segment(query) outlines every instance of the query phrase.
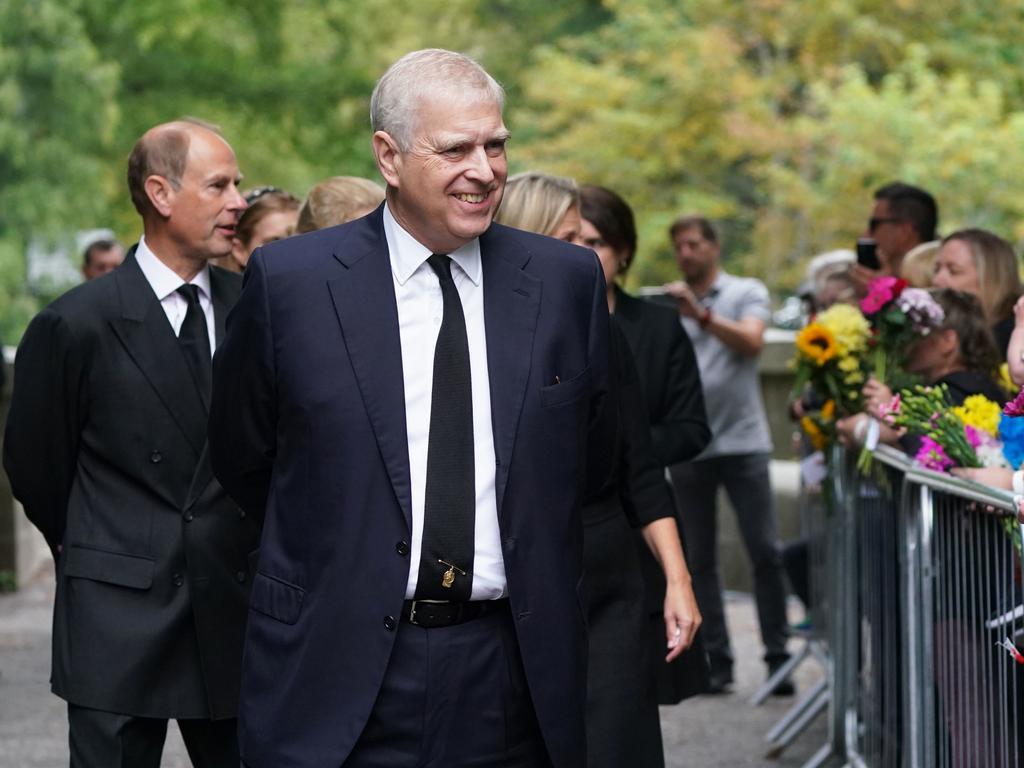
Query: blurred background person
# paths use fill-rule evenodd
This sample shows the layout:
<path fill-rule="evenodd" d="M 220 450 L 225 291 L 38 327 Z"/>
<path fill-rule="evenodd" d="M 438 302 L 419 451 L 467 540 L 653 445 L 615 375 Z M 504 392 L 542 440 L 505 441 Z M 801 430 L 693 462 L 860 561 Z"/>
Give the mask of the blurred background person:
<path fill-rule="evenodd" d="M 247 191 L 244 196 L 248 205 L 237 225 L 230 255 L 213 261 L 215 265 L 236 272 L 243 272 L 253 250 L 267 243 L 294 235 L 299 212 L 300 202 L 296 197 L 285 191 L 273 186 L 266 186 Z"/>
<path fill-rule="evenodd" d="M 942 244 L 939 239 L 918 245 L 905 255 L 902 261 L 899 276 L 908 282 L 911 287 L 926 288 L 931 286 L 935 268 L 935 261 Z"/>
<path fill-rule="evenodd" d="M 582 244 L 594 250 L 601 263 L 608 288 L 608 307 L 628 343 L 635 362 L 647 412 L 654 454 L 660 466 L 665 467 L 694 458 L 711 440 L 697 363 L 692 344 L 679 322 L 673 307 L 639 299 L 625 292 L 619 282 L 631 265 L 637 249 L 637 235 L 634 214 L 627 202 L 611 189 L 587 184 L 580 189 L 580 234 Z M 669 665 L 655 665 L 658 704 L 676 704 L 687 696 L 704 690 L 707 683 L 707 665 L 699 637 L 697 646 Z M 654 659 L 664 644 L 663 606 L 666 588 L 663 572 L 644 542 L 638 538 L 639 554 L 645 584 L 648 642 Z"/>
<path fill-rule="evenodd" d="M 86 281 L 96 278 L 113 270 L 123 262 L 125 253 L 123 248 L 116 240 L 104 238 L 93 241 L 85 248 L 83 256 L 82 273 Z"/>
<path fill-rule="evenodd" d="M 363 178 L 348 176 L 335 176 L 320 182 L 311 189 L 299 212 L 295 233 L 300 234 L 344 223 L 363 216 L 371 212 L 384 201 L 385 194 L 384 189 L 374 182 Z"/>
<path fill-rule="evenodd" d="M 1005 357 L 1014 325 L 1014 305 L 1022 291 L 1016 255 L 1010 243 L 992 232 L 980 229 L 963 229 L 952 233 L 943 239 L 935 261 L 932 285 L 937 288 L 947 288 L 966 292 L 978 297 L 986 321 L 992 330 L 997 349 Z"/>
<path fill-rule="evenodd" d="M 669 649 L 668 659 L 675 659 L 690 642 L 699 619 L 680 542 L 673 509 L 661 468 L 652 451 L 648 420 L 638 376 L 624 336 L 613 321 L 611 331 L 613 404 L 618 408 L 618 437 L 607 449 L 615 453 L 614 470 L 600 491 L 584 503 L 584 608 L 587 619 L 589 645 L 587 707 L 588 766 L 660 766 L 664 764 L 658 709 L 650 666 Z M 518 228 L 542 227 L 533 231 L 567 240 L 579 236 L 579 194 L 574 181 L 529 171 L 509 178 L 497 221 Z M 661 564 L 668 587 L 663 604 L 661 640 L 655 660 L 649 656 L 645 629 L 644 586 L 635 549 L 623 544 L 631 539 L 630 527 L 640 527 L 650 549 Z"/>
<path fill-rule="evenodd" d="M 858 294 L 863 296 L 871 279 L 881 275 L 897 276 L 901 274 L 902 261 L 906 254 L 918 245 L 935 240 L 938 223 L 938 206 L 933 196 L 923 189 L 901 182 L 892 182 L 877 189 L 874 194 L 874 203 L 867 226 L 862 237 L 871 239 L 875 242 L 878 261 L 877 269 L 858 263 L 853 268 L 853 274 L 858 287 Z"/>
<path fill-rule="evenodd" d="M 677 218 L 668 230 L 684 280 L 665 285 L 667 293 L 676 299 L 680 320 L 694 345 L 713 440 L 693 461 L 673 465 L 670 470 L 690 554 L 694 587 L 704 620 L 703 637 L 711 667 L 709 692 L 726 693 L 733 683 L 733 657 L 725 615 L 721 580 L 717 557 L 717 495 L 723 485 L 737 516 L 738 527 L 753 568 L 755 598 L 769 677 L 790 658 L 786 646 L 789 630 L 786 613 L 787 597 L 768 462 L 773 448 L 758 375 L 758 359 L 764 345 L 764 332 L 772 311 L 767 288 L 757 279 L 731 275 L 721 268 L 719 237 L 712 223 L 704 216 L 690 215 Z M 787 680 L 774 687 L 775 695 L 792 695 L 795 687 Z"/>

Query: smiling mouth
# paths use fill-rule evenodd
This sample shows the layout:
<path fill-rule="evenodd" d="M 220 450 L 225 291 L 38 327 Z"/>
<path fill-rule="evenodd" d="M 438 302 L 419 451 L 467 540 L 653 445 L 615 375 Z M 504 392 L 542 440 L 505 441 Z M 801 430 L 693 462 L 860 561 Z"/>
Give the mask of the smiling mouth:
<path fill-rule="evenodd" d="M 460 193 L 453 196 L 457 199 L 463 202 L 479 204 L 485 202 L 488 196 L 487 193 L 480 194 L 464 193 Z"/>

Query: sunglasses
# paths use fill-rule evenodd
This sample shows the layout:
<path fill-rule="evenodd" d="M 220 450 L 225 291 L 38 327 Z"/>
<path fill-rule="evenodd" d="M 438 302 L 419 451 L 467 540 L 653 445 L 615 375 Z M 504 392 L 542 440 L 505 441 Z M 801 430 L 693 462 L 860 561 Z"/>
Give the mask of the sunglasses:
<path fill-rule="evenodd" d="M 873 232 L 881 225 L 887 223 L 898 223 L 902 221 L 902 219 L 889 217 L 873 217 L 869 219 L 869 232 Z"/>

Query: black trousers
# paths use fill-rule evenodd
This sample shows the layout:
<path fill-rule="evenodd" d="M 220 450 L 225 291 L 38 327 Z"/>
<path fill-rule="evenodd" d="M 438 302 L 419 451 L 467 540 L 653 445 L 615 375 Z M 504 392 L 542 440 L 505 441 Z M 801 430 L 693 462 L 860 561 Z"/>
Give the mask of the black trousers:
<path fill-rule="evenodd" d="M 70 768 L 160 768 L 168 721 L 164 719 L 136 717 L 86 708 L 68 703 L 70 755 Z M 178 723 L 188 754 L 195 768 L 236 768 L 240 764 L 236 719 L 212 721 L 208 720 L 182 719 Z"/>
<path fill-rule="evenodd" d="M 530 698 L 510 612 L 505 609 L 456 626 L 427 629 L 401 622 L 384 681 L 368 722 L 344 768 L 540 768 L 550 765 Z"/>

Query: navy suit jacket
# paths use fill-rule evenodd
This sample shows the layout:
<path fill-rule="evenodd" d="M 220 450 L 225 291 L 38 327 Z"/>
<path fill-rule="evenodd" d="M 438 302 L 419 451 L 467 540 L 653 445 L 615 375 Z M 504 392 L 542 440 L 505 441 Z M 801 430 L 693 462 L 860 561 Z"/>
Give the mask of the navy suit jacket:
<path fill-rule="evenodd" d="M 398 313 L 381 209 L 345 225 L 273 243 L 252 254 L 241 299 L 229 318 L 226 340 L 216 354 L 210 426 L 211 457 L 217 478 L 245 510 L 265 520 L 252 594 L 243 669 L 240 734 L 243 759 L 254 768 L 341 766 L 366 724 L 390 659 L 410 568 L 411 493 Z M 495 454 L 497 507 L 510 602 L 532 698 L 553 765 L 584 767 L 586 634 L 580 599 L 582 532 L 579 505 L 587 483 L 587 442 L 604 437 L 593 422 L 606 389 L 608 359 L 605 284 L 594 253 L 561 242 L 494 224 L 481 238 L 485 321 Z"/>

